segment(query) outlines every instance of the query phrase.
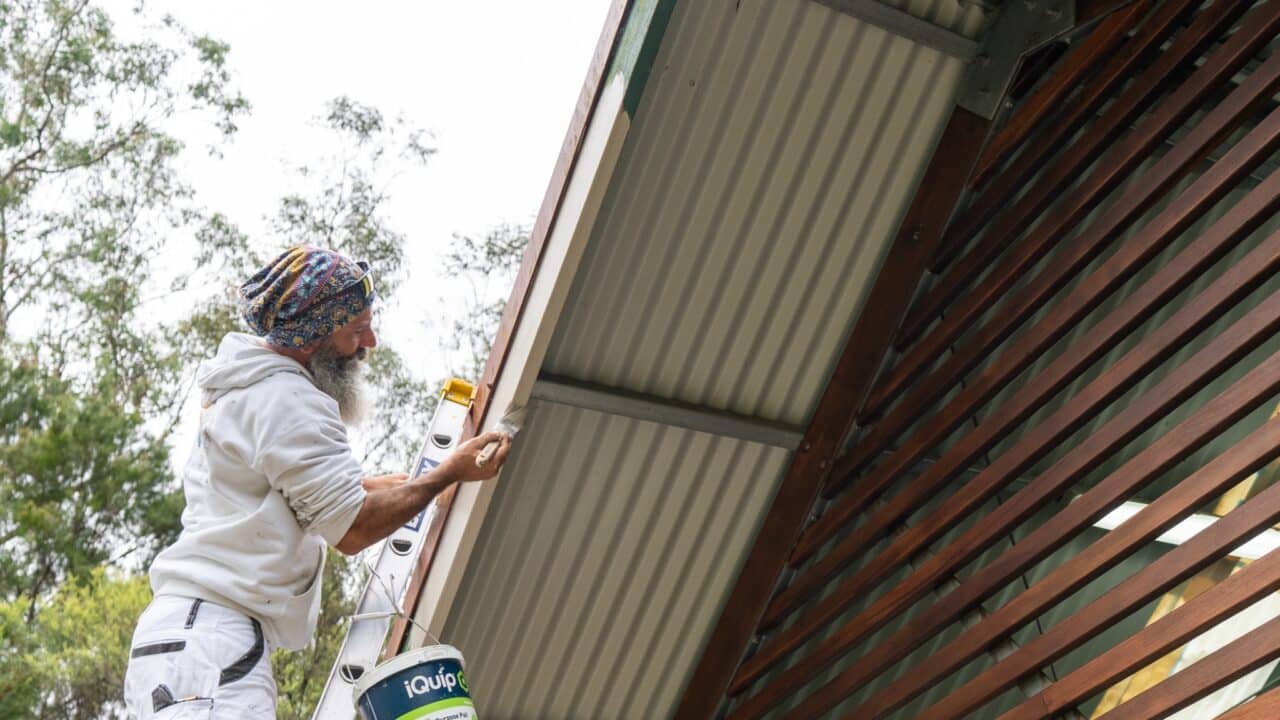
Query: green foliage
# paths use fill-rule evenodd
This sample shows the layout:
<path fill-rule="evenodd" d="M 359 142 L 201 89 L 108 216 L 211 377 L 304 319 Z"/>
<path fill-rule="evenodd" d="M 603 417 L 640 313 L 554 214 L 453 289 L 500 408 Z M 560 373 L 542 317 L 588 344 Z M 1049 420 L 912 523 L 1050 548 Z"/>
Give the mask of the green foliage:
<path fill-rule="evenodd" d="M 373 416 L 365 424 L 365 454 L 360 463 L 371 471 L 400 472 L 407 470 L 415 458 L 420 434 L 437 406 L 440 382 L 430 383 L 413 377 L 400 356 L 390 347 L 383 346 L 370 353 L 367 378 L 378 394 Z"/>
<path fill-rule="evenodd" d="M 142 288 L 152 260 L 170 231 L 199 217 L 175 160 L 184 145 L 162 129 L 176 113 L 203 112 L 228 134 L 248 103 L 229 87 L 224 45 L 194 35 L 165 18 L 142 41 L 120 37 L 108 13 L 84 0 L 6 0 L 0 18 L 0 447 L 0 599 L 25 602 L 33 619 L 64 579 L 82 578 L 96 566 L 132 550 L 138 562 L 174 535 L 180 498 L 169 466 L 166 439 L 178 416 L 182 358 L 164 339 L 164 330 L 142 319 Z M 25 319 L 20 335 L 13 329 L 17 319 Z"/>
<path fill-rule="evenodd" d="M 0 548 L 0 679 L 0 717 L 94 718 L 120 715 L 119 699 L 131 627 L 149 597 L 145 578 L 110 575 L 103 569 L 125 559 L 136 568 L 176 535 L 183 500 L 169 463 L 168 436 L 177 420 L 184 392 L 180 379 L 189 356 L 168 340 L 169 332 L 145 316 L 143 293 L 154 260 L 171 234 L 203 217 L 176 162 L 184 144 L 164 130 L 170 117 L 204 114 L 225 139 L 248 104 L 230 87 L 225 44 L 191 34 L 172 20 L 149 21 L 145 39 L 123 38 L 106 12 L 84 0 L 0 0 Z"/>
<path fill-rule="evenodd" d="M 172 485 L 166 446 L 144 432 L 142 418 L 113 400 L 119 393 L 109 385 L 117 379 L 105 373 L 93 392 L 80 393 L 29 354 L 19 358 L 0 351 L 0 537 L 6 550 L 0 557 L 0 600 L 26 602 L 29 615 L 34 616 L 49 592 L 66 578 L 84 578 L 123 548 L 144 550 L 148 554 L 176 535 L 181 500 Z"/>
<path fill-rule="evenodd" d="M 335 137 L 334 146 L 342 149 L 330 156 L 317 158 L 311 164 L 295 168 L 301 190 L 282 198 L 271 224 L 277 248 L 306 243 L 328 247 L 368 261 L 376 270 L 375 285 L 385 300 L 392 296 L 402 280 L 405 236 L 392 227 L 385 213 L 392 183 L 401 172 L 425 164 L 435 150 L 424 144 L 425 131 L 411 127 L 402 119 L 386 120 L 380 111 L 344 96 L 330 101 L 324 116 L 316 120 Z"/>
<path fill-rule="evenodd" d="M 29 599 L 12 600 L 0 603 L 0 656 L 0 716 L 7 718 L 41 718 L 47 720 L 89 720 L 125 717 L 121 694 L 133 627 L 152 595 L 146 577 L 136 575 L 125 577 L 97 567 L 82 578 L 62 585 L 54 601 L 30 623 Z"/>
<path fill-rule="evenodd" d="M 500 323 L 510 289 L 529 240 L 530 229 L 526 226 L 499 224 L 481 238 L 455 234 L 454 243 L 442 262 L 446 272 L 457 277 L 465 278 L 470 286 L 470 295 L 464 301 L 462 311 L 453 321 L 452 331 L 447 340 L 452 349 L 462 351 L 461 363 L 452 371 L 457 375 L 478 380 L 481 376 Z"/>
<path fill-rule="evenodd" d="M 194 35 L 167 18 L 143 40 L 121 39 L 106 12 L 82 0 L 8 0 L 0 28 L 0 338 L 7 337 L 17 312 L 33 313 L 32 325 L 45 327 L 44 335 L 66 353 L 96 359 L 100 349 L 86 328 L 99 313 L 107 313 L 106 325 L 130 320 L 137 307 L 136 297 L 118 305 L 107 302 L 123 294 L 115 285 L 136 285 L 170 231 L 198 217 L 190 188 L 177 171 L 175 161 L 184 144 L 163 130 L 166 120 L 181 112 L 203 112 L 227 135 L 234 131 L 234 118 L 248 109 L 246 100 L 228 87 L 225 45 Z"/>

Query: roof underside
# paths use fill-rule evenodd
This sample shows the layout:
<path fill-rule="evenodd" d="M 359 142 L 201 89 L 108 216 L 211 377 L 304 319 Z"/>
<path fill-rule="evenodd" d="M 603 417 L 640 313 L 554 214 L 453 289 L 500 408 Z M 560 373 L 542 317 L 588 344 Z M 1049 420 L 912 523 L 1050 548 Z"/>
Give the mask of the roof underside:
<path fill-rule="evenodd" d="M 541 370 L 547 374 L 793 426 L 806 425 L 955 99 L 963 62 L 808 0 L 678 2 L 568 298 L 557 328 Z M 472 690 L 487 717 L 661 717 L 671 713 L 790 458 L 790 450 L 538 400 L 494 495 L 442 635 L 466 653 Z M 982 14 L 949 0 L 930 0 L 896 5 L 958 32 L 973 34 Z"/>

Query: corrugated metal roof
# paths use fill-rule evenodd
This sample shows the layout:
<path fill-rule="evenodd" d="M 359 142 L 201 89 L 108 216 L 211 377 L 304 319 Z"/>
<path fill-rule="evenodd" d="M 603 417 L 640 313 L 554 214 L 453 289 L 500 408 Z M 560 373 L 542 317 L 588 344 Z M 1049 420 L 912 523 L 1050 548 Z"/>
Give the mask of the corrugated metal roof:
<path fill-rule="evenodd" d="M 877 0 L 883 4 L 897 8 L 933 24 L 972 39 L 977 39 L 995 11 L 984 8 L 981 0 Z"/>
<path fill-rule="evenodd" d="M 528 418 L 529 432 L 504 474 L 444 635 L 469 657 L 468 680 L 484 717 L 660 717 L 668 714 L 738 568 L 727 550 L 748 543 L 790 454 L 783 450 L 549 403 L 537 403 Z"/>
<path fill-rule="evenodd" d="M 678 2 L 561 317 L 541 320 L 559 323 L 542 368 L 545 373 L 795 425 L 806 425 L 953 104 L 963 63 L 807 0 Z M 535 405 L 516 453 L 497 486 L 442 636 L 465 652 L 474 696 L 484 717 L 663 717 L 677 701 L 791 456 L 786 450 L 541 402 Z"/>
<path fill-rule="evenodd" d="M 545 365 L 553 373 L 793 424 L 806 423 L 917 179 L 951 108 L 963 63 L 806 0 L 680 4 L 651 89 L 642 104 L 610 198 L 603 211 Z"/>

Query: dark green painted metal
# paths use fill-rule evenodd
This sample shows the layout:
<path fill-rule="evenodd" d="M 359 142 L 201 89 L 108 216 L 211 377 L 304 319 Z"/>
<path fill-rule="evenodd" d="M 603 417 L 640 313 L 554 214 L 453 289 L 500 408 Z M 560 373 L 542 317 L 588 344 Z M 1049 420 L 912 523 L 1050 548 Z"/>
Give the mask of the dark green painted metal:
<path fill-rule="evenodd" d="M 657 55 L 676 5 L 676 0 L 635 0 L 630 8 L 616 52 L 606 75 L 606 83 L 617 74 L 622 74 L 626 80 L 626 89 L 622 107 L 629 117 L 634 117 Z"/>

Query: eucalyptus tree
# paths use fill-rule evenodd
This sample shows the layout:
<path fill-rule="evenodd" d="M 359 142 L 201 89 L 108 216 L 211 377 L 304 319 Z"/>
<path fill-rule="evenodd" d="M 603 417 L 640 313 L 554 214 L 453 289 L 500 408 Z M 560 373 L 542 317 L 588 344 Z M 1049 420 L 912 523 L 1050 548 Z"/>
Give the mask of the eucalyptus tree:
<path fill-rule="evenodd" d="M 215 131 L 216 143 L 232 136 L 249 103 L 233 89 L 226 65 L 227 45 L 189 31 L 171 18 L 138 18 L 146 27 L 145 37 L 122 37 L 108 13 L 84 0 L 0 0 L 0 386 L 0 547 L 0 599 L 28 601 L 31 618 L 46 594 L 68 577 L 84 575 L 123 547 L 152 551 L 176 529 L 175 499 L 164 441 L 174 421 L 180 360 L 166 345 L 163 329 L 145 322 L 140 310 L 153 262 L 175 230 L 202 222 L 202 212 L 177 163 L 184 144 L 166 129 L 177 115 L 200 114 Z"/>

